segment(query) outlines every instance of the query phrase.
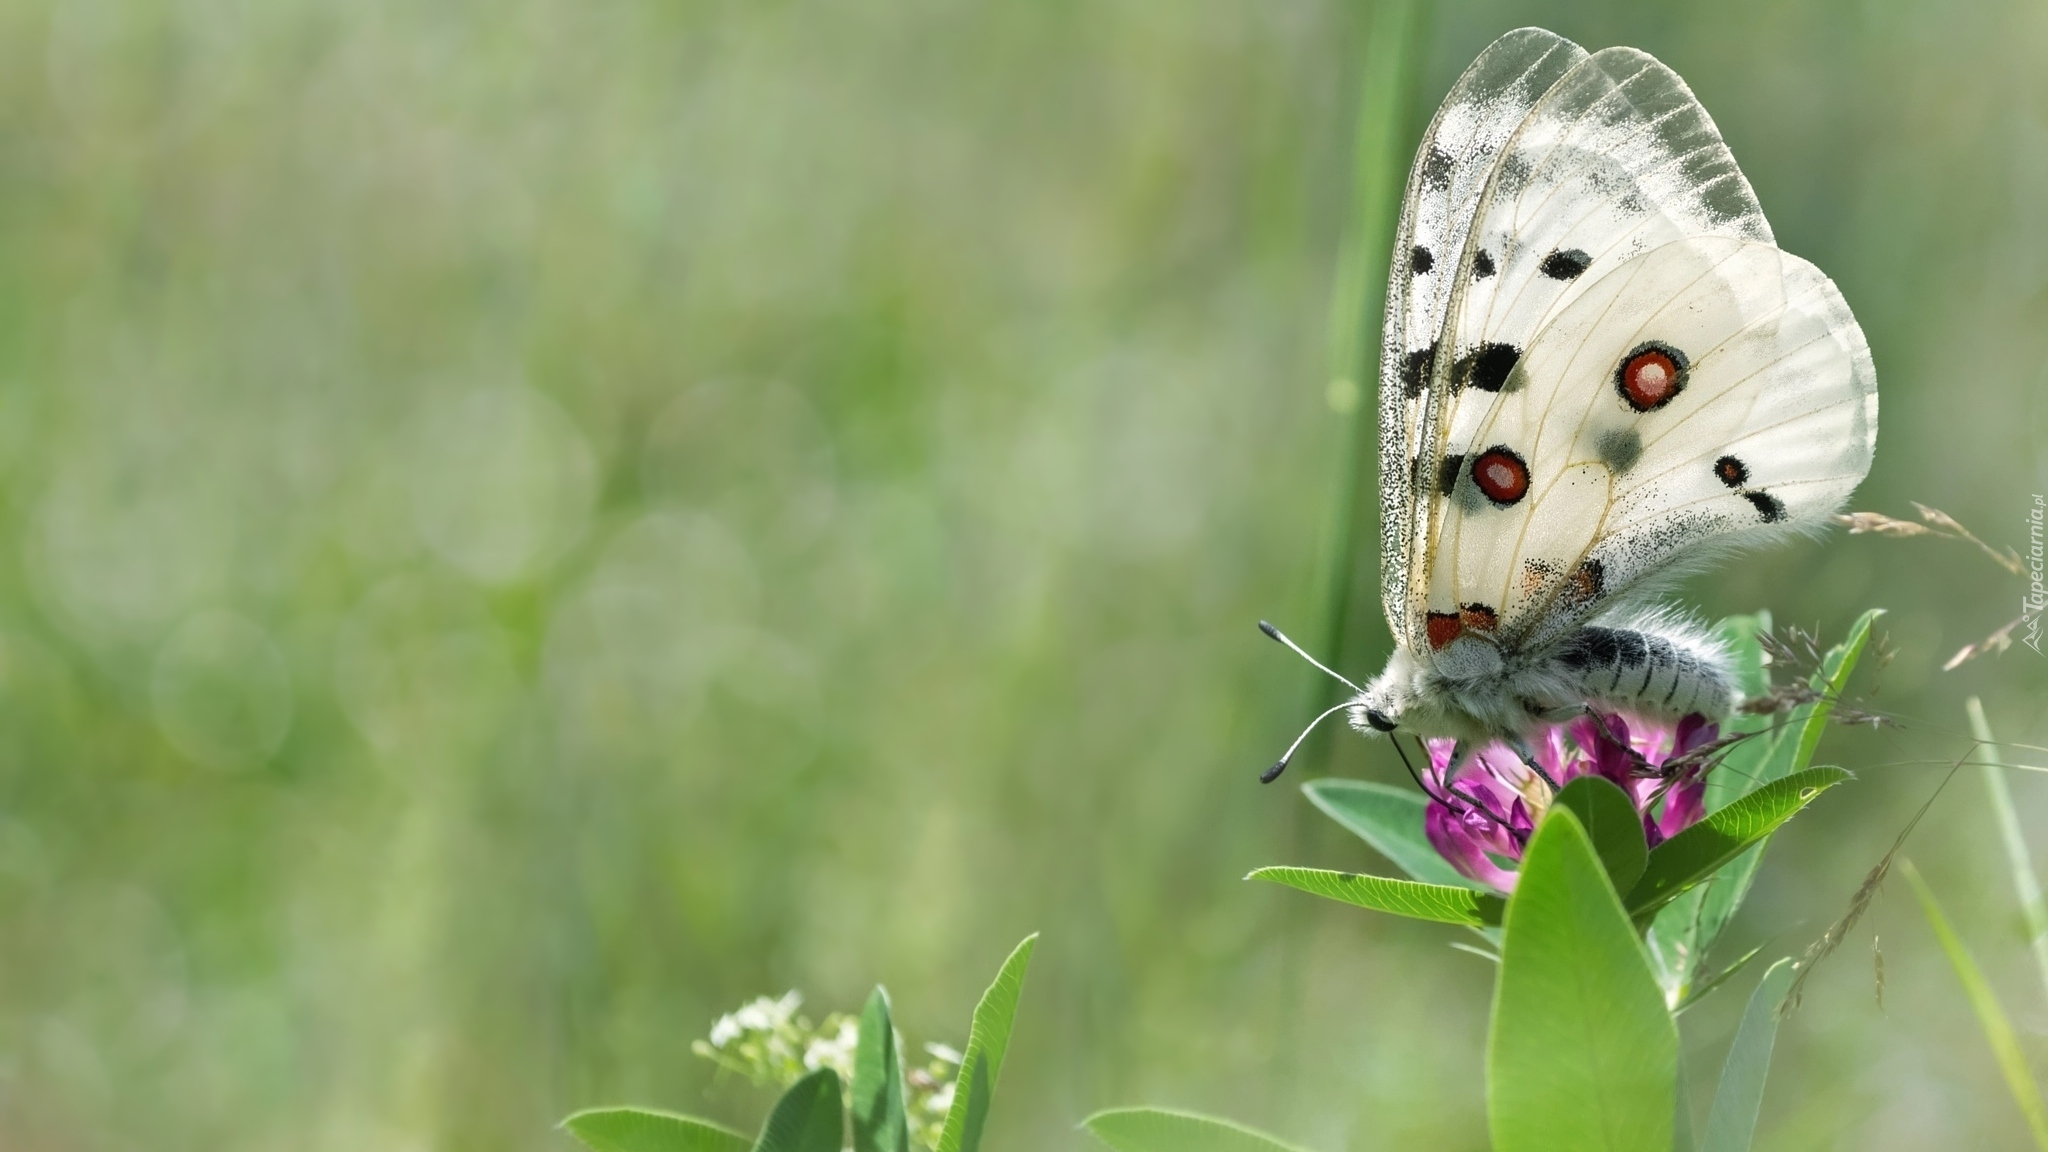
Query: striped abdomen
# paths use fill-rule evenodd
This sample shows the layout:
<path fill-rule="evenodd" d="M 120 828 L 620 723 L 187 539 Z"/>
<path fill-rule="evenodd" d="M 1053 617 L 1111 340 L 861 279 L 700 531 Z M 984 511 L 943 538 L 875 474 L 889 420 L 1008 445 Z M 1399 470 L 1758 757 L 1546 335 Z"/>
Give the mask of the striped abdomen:
<path fill-rule="evenodd" d="M 1677 718 L 1693 712 L 1713 720 L 1725 717 L 1734 707 L 1738 695 L 1733 673 L 1725 654 L 1704 638 L 1588 625 L 1569 637 L 1549 658 L 1553 669 L 1576 681 L 1586 703 L 1651 715 Z"/>

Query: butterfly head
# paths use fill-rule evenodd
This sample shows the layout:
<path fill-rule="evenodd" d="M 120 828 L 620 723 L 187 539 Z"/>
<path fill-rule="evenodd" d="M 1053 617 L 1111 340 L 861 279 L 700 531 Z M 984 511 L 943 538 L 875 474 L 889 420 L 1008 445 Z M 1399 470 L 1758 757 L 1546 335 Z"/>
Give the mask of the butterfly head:
<path fill-rule="evenodd" d="M 1367 736 L 1375 736 L 1401 730 L 1412 699 L 1412 670 L 1403 658 L 1404 653 L 1399 650 L 1382 673 L 1370 681 L 1346 704 L 1347 720 L 1353 729 Z"/>
<path fill-rule="evenodd" d="M 1516 734 L 1542 717 L 1530 712 L 1527 699 L 1539 686 L 1528 675 L 1508 666 L 1503 650 L 1487 637 L 1462 636 L 1426 662 L 1415 657 L 1406 644 L 1396 647 L 1383 671 L 1362 688 L 1346 707 L 1350 726 L 1367 737 L 1399 731 L 1414 736 L 1480 741 Z"/>

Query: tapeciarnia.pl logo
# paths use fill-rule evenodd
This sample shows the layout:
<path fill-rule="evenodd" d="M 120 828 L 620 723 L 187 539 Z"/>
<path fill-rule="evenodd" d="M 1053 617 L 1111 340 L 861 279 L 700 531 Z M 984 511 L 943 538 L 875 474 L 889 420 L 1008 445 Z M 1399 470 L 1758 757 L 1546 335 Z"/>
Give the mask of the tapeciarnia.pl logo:
<path fill-rule="evenodd" d="M 2048 608 L 2048 585 L 2044 585 L 2044 570 L 2048 570 L 2048 553 L 2044 553 L 2044 514 L 2048 514 L 2048 498 L 2035 493 L 2028 518 L 2030 546 L 2026 561 L 2030 579 L 2029 592 L 2023 601 L 2024 633 L 2020 641 L 2040 655 L 2043 651 L 2041 646 L 2044 608 Z"/>

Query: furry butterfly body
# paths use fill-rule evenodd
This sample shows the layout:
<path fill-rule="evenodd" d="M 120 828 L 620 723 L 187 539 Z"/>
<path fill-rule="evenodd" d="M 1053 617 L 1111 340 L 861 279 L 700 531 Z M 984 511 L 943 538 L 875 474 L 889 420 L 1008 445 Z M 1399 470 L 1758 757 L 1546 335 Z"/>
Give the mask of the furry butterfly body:
<path fill-rule="evenodd" d="M 1876 375 L 1862 334 L 1836 287 L 1812 265 L 1779 249 L 1753 193 L 1705 111 L 1679 77 L 1647 54 L 1622 47 L 1594 53 L 1533 27 L 1503 35 L 1469 66 L 1430 123 L 1409 176 L 1389 280 L 1379 385 L 1382 605 L 1397 647 L 1386 669 L 1347 704 L 1354 728 L 1476 740 L 1514 737 L 1591 709 L 1661 718 L 1725 716 L 1739 700 L 1728 658 L 1704 630 L 1654 603 L 1658 590 L 1736 550 L 1822 527 L 1869 470 L 1876 429 Z"/>

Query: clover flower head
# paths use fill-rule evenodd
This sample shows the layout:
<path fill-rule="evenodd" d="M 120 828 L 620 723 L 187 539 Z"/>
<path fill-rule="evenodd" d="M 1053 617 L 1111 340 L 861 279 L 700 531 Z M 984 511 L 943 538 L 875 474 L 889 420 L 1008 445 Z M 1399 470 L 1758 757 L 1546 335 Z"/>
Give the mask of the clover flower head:
<path fill-rule="evenodd" d="M 1604 713 L 1591 713 L 1565 723 L 1544 726 L 1525 747 L 1494 740 L 1459 757 L 1456 742 L 1446 739 L 1425 740 L 1430 762 L 1424 783 L 1431 799 L 1425 814 L 1425 832 L 1434 849 L 1462 875 L 1505 893 L 1513 890 L 1524 845 L 1552 799 L 1552 790 L 1582 775 L 1598 775 L 1618 785 L 1640 812 L 1647 842 L 1653 847 L 1703 818 L 1706 764 L 1685 757 L 1718 739 L 1718 727 L 1695 714 L 1673 724 Z"/>

